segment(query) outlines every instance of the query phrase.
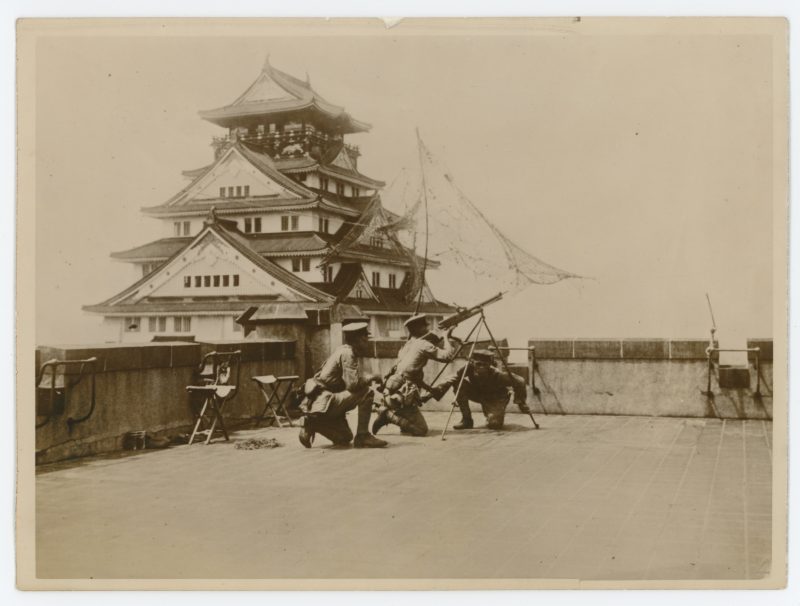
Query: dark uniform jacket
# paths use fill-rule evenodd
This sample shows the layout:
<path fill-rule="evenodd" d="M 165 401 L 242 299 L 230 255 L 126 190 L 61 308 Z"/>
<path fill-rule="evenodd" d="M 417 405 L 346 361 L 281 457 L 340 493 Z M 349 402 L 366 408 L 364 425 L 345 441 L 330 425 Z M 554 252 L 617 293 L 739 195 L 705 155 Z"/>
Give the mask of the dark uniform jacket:
<path fill-rule="evenodd" d="M 526 403 L 526 385 L 523 378 L 515 374 L 499 370 L 492 366 L 482 378 L 476 375 L 472 366 L 468 364 L 441 383 L 435 386 L 432 393 L 436 399 L 440 399 L 450 388 L 457 390 L 462 373 L 466 372 L 465 383 L 463 388 L 467 390 L 469 399 L 478 402 L 507 399 L 509 394 L 509 388 L 513 389 L 515 403 Z"/>

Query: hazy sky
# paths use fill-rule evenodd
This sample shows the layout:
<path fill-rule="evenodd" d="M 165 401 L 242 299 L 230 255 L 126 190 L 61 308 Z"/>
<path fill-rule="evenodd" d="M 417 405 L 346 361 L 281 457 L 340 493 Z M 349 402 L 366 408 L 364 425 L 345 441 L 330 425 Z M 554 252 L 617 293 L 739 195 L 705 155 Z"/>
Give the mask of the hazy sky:
<path fill-rule="evenodd" d="M 373 126 L 372 132 L 350 138 L 362 148 L 361 172 L 386 181 L 417 162 L 414 129 L 418 126 L 430 148 L 444 159 L 459 185 L 507 235 L 545 262 L 594 279 L 533 287 L 488 309 L 496 334 L 521 342 L 528 337 L 705 337 L 710 324 L 704 293 L 711 295 L 721 335 L 772 336 L 773 125 L 772 45 L 767 35 L 595 35 L 565 21 L 545 34 L 506 31 L 506 35 L 408 35 L 396 30 L 375 30 L 379 35 L 310 37 L 249 30 L 245 36 L 156 36 L 48 37 L 37 44 L 36 230 L 37 344 L 96 342 L 99 319 L 82 312 L 79 306 L 102 301 L 131 283 L 131 270 L 108 255 L 162 237 L 157 221 L 140 216 L 140 207 L 160 204 L 186 184 L 180 170 L 204 166 L 213 158 L 209 140 L 223 130 L 200 119 L 196 112 L 230 103 L 255 79 L 268 52 L 274 66 L 302 78 L 307 71 L 317 92 Z"/>

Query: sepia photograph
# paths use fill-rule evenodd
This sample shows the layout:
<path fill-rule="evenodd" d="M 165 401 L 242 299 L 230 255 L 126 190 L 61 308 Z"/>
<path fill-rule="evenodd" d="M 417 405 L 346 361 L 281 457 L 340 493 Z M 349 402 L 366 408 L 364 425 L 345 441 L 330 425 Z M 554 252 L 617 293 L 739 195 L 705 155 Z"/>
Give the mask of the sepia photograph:
<path fill-rule="evenodd" d="M 789 144 L 788 21 L 780 18 L 644 18 L 554 17 L 449 19 L 21 19 L 17 24 L 18 67 L 17 346 L 17 584 L 20 589 L 332 589 L 781 588 L 787 581 L 788 228 Z"/>

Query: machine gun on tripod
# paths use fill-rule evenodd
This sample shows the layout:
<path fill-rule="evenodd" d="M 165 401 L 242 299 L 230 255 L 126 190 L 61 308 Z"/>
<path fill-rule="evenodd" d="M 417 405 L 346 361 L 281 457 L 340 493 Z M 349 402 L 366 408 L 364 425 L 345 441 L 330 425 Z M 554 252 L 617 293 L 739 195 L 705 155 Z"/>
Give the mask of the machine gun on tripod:
<path fill-rule="evenodd" d="M 512 373 L 504 356 L 500 353 L 501 349 L 496 340 L 486 320 L 484 309 L 487 305 L 494 303 L 502 299 L 502 292 L 480 303 L 468 308 L 463 308 L 439 322 L 439 327 L 448 330 L 452 329 L 468 319 L 478 316 L 477 320 L 453 355 L 454 360 L 465 347 L 469 346 L 469 353 L 467 357 L 467 364 L 469 364 L 480 338 L 481 331 L 485 329 L 491 341 L 493 348 L 497 351 L 505 372 L 511 377 Z M 462 387 L 466 373 L 463 373 L 456 389 L 453 403 L 446 423 L 441 435 L 441 439 L 445 440 L 445 435 L 454 411 L 457 406 L 457 399 Z M 435 384 L 447 367 L 449 361 L 439 372 L 431 384 Z M 540 429 L 531 411 L 527 411 L 535 428 Z"/>

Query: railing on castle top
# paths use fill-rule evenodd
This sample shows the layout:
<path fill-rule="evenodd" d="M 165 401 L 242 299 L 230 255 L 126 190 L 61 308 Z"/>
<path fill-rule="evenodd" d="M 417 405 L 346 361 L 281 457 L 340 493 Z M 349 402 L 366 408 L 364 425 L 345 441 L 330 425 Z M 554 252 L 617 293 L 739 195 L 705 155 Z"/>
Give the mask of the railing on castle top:
<path fill-rule="evenodd" d="M 709 348 L 708 339 L 530 339 L 529 361 L 534 409 L 545 414 L 606 414 L 702 417 L 772 420 L 773 352 L 773 339 L 747 339 L 747 364 L 739 367 L 729 367 L 717 365 L 718 347 Z M 730 371 L 736 371 L 737 382 L 728 382 Z"/>
<path fill-rule="evenodd" d="M 93 358 L 94 380 L 83 380 L 69 388 L 80 372 L 81 364 L 66 365 L 50 380 L 39 374 L 41 400 L 36 435 L 37 462 L 45 462 L 120 449 L 125 433 L 144 430 L 158 435 L 175 435 L 188 430 L 193 420 L 193 403 L 184 387 L 195 382 L 197 369 L 203 355 L 211 351 L 242 350 L 240 392 L 224 411 L 233 421 L 251 419 L 263 410 L 263 397 L 249 377 L 268 374 L 281 375 L 299 374 L 306 351 L 299 351 L 293 340 L 251 340 L 197 343 L 159 343 L 70 347 L 39 347 L 36 353 L 36 371 L 48 360 L 87 360 Z M 725 389 L 714 382 L 711 396 L 705 396 L 707 376 L 706 340 L 625 339 L 621 340 L 573 339 L 565 340 L 531 340 L 531 365 L 513 368 L 540 392 L 530 394 L 533 411 L 548 414 L 605 414 L 770 419 L 772 415 L 772 339 L 749 339 L 747 348 L 760 348 L 758 370 L 750 353 L 751 385 L 759 385 L 760 397 L 751 389 Z M 392 367 L 404 340 L 375 339 L 364 363 L 365 372 L 384 375 Z M 68 392 L 65 400 L 55 407 L 49 380 Z M 425 378 L 430 382 L 443 365 L 438 363 L 428 363 Z"/>

